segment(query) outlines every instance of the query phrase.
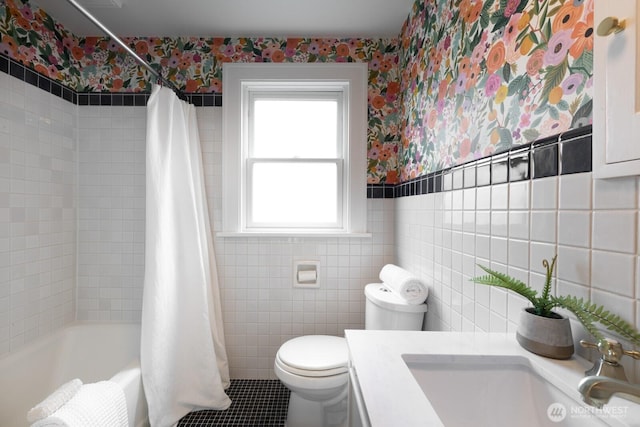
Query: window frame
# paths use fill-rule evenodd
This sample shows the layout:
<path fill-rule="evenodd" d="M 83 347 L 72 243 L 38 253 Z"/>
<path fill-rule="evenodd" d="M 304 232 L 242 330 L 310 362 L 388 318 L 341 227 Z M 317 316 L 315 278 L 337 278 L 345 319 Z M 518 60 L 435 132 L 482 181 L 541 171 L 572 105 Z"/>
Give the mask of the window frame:
<path fill-rule="evenodd" d="M 224 63 L 223 68 L 223 160 L 222 164 L 223 180 L 223 234 L 244 235 L 282 234 L 287 235 L 366 235 L 366 151 L 367 129 L 367 67 L 365 63 L 276 64 L 272 63 Z M 342 192 L 340 212 L 342 217 L 341 223 L 334 227 L 259 227 L 247 220 L 247 211 L 249 202 L 247 184 L 249 176 L 246 159 L 249 148 L 249 124 L 247 118 L 251 92 L 259 93 L 271 91 L 284 92 L 316 91 L 341 91 L 343 111 L 342 126 L 343 139 Z"/>

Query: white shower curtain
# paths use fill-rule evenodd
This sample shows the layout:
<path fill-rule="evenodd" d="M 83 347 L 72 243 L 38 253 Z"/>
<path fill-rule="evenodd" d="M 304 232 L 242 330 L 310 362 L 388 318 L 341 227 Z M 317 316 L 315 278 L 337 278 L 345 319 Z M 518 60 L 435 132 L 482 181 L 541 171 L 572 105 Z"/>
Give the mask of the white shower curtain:
<path fill-rule="evenodd" d="M 182 101 L 168 88 L 154 86 L 147 108 L 146 187 L 146 225 L 145 270 L 141 333 L 141 365 L 144 390 L 148 401 L 151 426 L 156 427 L 172 426 L 190 411 L 201 409 L 225 409 L 232 403 L 223 390 L 229 386 L 229 373 L 222 326 L 222 319 L 216 268 L 205 191 L 201 151 L 194 106 Z"/>

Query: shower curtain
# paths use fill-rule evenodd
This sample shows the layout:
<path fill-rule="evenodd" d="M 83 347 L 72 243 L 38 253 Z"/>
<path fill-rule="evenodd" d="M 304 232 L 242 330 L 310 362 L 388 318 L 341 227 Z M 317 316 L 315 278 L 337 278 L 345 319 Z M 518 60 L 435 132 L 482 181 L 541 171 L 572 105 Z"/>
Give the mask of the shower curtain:
<path fill-rule="evenodd" d="M 147 105 L 146 178 L 146 218 L 145 269 L 141 332 L 141 366 L 144 389 L 149 406 L 149 416 L 152 427 L 172 426 L 190 411 L 201 409 L 225 409 L 232 403 L 224 391 L 229 385 L 229 374 L 224 340 L 218 282 L 205 191 L 201 151 L 194 106 L 182 101 L 169 89 L 155 85 Z"/>

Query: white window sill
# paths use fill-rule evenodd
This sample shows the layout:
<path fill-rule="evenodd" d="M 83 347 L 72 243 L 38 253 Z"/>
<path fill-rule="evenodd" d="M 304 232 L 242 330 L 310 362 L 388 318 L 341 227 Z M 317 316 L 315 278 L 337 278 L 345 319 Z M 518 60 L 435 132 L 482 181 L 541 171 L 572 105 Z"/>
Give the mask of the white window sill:
<path fill-rule="evenodd" d="M 282 232 L 280 231 L 276 232 L 264 231 L 260 232 L 254 231 L 252 232 L 217 232 L 215 236 L 222 238 L 239 238 L 263 237 L 270 238 L 272 237 L 277 238 L 371 238 L 373 233 L 358 233 L 336 232 Z"/>

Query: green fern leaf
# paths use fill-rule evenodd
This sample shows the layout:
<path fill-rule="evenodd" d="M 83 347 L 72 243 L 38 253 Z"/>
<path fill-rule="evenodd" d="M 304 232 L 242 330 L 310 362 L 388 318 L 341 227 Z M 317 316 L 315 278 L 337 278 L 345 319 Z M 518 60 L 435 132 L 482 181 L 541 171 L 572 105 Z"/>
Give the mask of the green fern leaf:
<path fill-rule="evenodd" d="M 551 283 L 553 272 L 556 262 L 557 258 L 557 254 L 553 257 L 551 265 L 545 258 L 542 263 L 546 270 L 545 283 L 543 288 L 542 299 L 547 302 L 549 299 L 551 287 Z"/>
<path fill-rule="evenodd" d="M 591 335 L 598 341 L 604 339 L 604 337 L 599 330 L 595 327 L 592 315 L 590 310 L 587 310 L 588 306 L 583 303 L 583 299 L 578 300 L 576 297 L 568 296 L 561 297 L 553 297 L 555 305 L 566 309 L 573 313 Z"/>
<path fill-rule="evenodd" d="M 538 301 L 537 292 L 529 287 L 524 283 L 503 273 L 499 272 L 478 264 L 479 267 L 489 274 L 487 275 L 471 278 L 470 280 L 476 283 L 505 288 L 521 295 L 527 299 L 537 308 L 539 304 Z"/>
<path fill-rule="evenodd" d="M 617 334 L 634 345 L 640 346 L 640 333 L 629 323 L 617 315 L 605 310 L 603 306 L 599 306 L 589 301 L 584 303 L 582 297 L 580 300 L 571 296 L 555 297 L 558 306 L 562 307 L 572 312 L 580 321 L 588 332 L 592 334 L 597 340 L 604 339 L 602 333 L 595 327 L 594 323 L 599 323 L 609 330 Z"/>

